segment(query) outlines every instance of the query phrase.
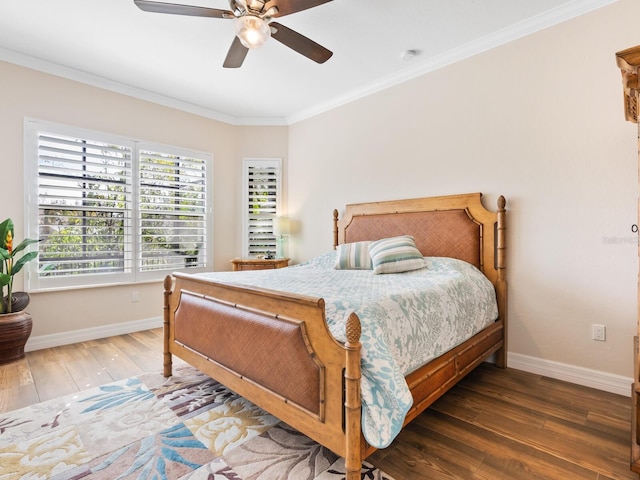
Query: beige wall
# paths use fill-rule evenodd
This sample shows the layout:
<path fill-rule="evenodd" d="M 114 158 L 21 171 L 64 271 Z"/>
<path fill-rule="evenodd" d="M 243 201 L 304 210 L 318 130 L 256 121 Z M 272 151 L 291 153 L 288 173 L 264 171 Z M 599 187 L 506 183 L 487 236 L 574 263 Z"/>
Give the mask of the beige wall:
<path fill-rule="evenodd" d="M 615 52 L 640 43 L 637 21 L 640 16 L 640 2 L 623 0 L 607 7 L 291 126 L 289 157 L 289 213 L 302 222 L 302 230 L 289 245 L 299 261 L 331 248 L 331 211 L 348 203 L 479 191 L 485 194 L 486 205 L 494 210 L 497 195 L 504 194 L 508 202 L 508 262 L 510 330 L 509 349 L 513 353 L 625 376 L 632 376 L 632 338 L 636 329 L 637 236 L 630 231 L 636 219 L 637 182 L 636 125 L 624 121 L 620 74 L 615 61 Z M 607 325 L 607 342 L 596 342 L 590 338 L 593 322 Z"/>
<path fill-rule="evenodd" d="M 228 259 L 240 253 L 241 158 L 246 157 L 283 157 L 288 214 L 300 223 L 301 231 L 290 240 L 289 253 L 299 262 L 331 248 L 331 211 L 347 203 L 479 191 L 485 193 L 486 205 L 494 209 L 497 195 L 506 195 L 509 211 L 508 250 L 510 291 L 510 352 L 629 377 L 632 373 L 632 338 L 636 330 L 637 236 L 631 233 L 631 225 L 637 222 L 637 126 L 624 121 L 620 75 L 615 63 L 615 52 L 640 43 L 635 21 L 640 17 L 640 4 L 634 0 L 621 0 L 615 4 L 288 127 L 247 127 L 233 126 L 5 63 L 0 62 L 0 136 L 4 152 L 0 158 L 2 202 L 0 217 L 23 218 L 23 123 L 25 116 L 211 152 L 214 156 L 215 270 L 229 269 Z M 35 319 L 35 337 L 161 316 L 161 285 L 152 284 L 34 294 L 29 308 Z M 593 322 L 607 325 L 607 342 L 596 342 L 589 338 Z M 141 302 L 131 303 L 131 289 L 139 290 Z"/>
<path fill-rule="evenodd" d="M 241 253 L 240 231 L 236 227 L 241 214 L 241 166 L 243 156 L 287 158 L 288 129 L 284 127 L 251 128 L 234 126 L 71 81 L 0 61 L 0 138 L 3 148 L 0 164 L 1 218 L 12 217 L 16 223 L 16 238 L 23 238 L 24 199 L 23 156 L 23 127 L 25 118 L 32 118 L 65 124 L 213 153 L 214 160 L 214 269 L 230 270 L 229 259 Z M 160 318 L 162 305 L 162 284 L 158 282 L 143 285 L 96 288 L 33 294 L 29 310 L 34 318 L 33 336 L 43 336 L 133 321 Z M 135 288 L 139 293 L 139 302 L 131 302 L 131 292 Z"/>

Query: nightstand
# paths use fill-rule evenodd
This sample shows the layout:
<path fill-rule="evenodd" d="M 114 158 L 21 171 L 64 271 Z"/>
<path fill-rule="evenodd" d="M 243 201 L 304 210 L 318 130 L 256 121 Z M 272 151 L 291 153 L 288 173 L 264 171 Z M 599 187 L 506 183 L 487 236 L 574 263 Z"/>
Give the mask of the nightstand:
<path fill-rule="evenodd" d="M 287 267 L 290 259 L 288 258 L 267 259 L 253 258 L 236 258 L 231 261 L 233 267 L 233 271 L 253 270 L 274 269 Z"/>

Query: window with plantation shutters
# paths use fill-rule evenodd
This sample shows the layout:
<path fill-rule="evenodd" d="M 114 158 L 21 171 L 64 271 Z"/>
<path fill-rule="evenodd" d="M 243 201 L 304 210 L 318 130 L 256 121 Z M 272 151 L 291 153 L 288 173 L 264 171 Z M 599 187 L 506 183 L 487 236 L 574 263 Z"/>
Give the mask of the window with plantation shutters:
<path fill-rule="evenodd" d="M 95 274 L 130 273 L 132 268 L 132 234 L 126 234 L 127 226 L 131 224 L 132 204 L 132 151 L 128 146 L 45 132 L 39 132 L 37 139 L 38 163 L 38 191 L 39 217 L 37 238 L 41 239 L 39 246 L 39 275 L 45 278 Z"/>
<path fill-rule="evenodd" d="M 139 202 L 140 270 L 145 271 L 176 269 L 188 267 L 202 267 L 206 266 L 207 204 L 207 177 L 206 160 L 194 157 L 170 155 L 148 149 L 141 149 L 139 155 Z"/>
<path fill-rule="evenodd" d="M 162 278 L 168 273 L 186 268 L 203 270 L 210 262 L 211 241 L 209 233 L 211 222 L 209 182 L 211 155 L 164 146 L 142 143 L 129 139 L 43 122 L 27 121 L 25 131 L 27 182 L 26 190 L 30 199 L 27 205 L 27 237 L 39 239 L 37 261 L 30 263 L 26 272 L 27 288 L 31 290 L 153 280 Z"/>
<path fill-rule="evenodd" d="M 270 254 L 275 256 L 276 250 L 276 240 L 274 232 L 274 220 L 279 212 L 281 189 L 281 159 L 244 159 L 244 221 L 245 229 L 243 255 L 251 257 L 262 256 Z"/>

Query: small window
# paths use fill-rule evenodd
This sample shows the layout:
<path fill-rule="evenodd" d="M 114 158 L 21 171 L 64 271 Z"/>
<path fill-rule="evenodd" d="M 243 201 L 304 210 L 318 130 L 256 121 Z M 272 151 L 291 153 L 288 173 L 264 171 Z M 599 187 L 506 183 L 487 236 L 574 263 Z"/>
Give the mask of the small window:
<path fill-rule="evenodd" d="M 211 218 L 209 180 L 212 160 L 210 155 L 171 147 L 144 143 L 120 137 L 42 122 L 28 121 L 25 129 L 26 143 L 27 193 L 32 200 L 27 207 L 27 237 L 40 239 L 38 261 L 28 265 L 27 280 L 29 290 L 144 281 L 160 279 L 170 272 L 187 268 L 204 269 L 210 262 L 210 234 Z"/>
<path fill-rule="evenodd" d="M 244 197 L 243 220 L 244 230 L 243 255 L 249 257 L 264 256 L 268 255 L 275 256 L 276 250 L 276 238 L 274 232 L 274 220 L 280 211 L 281 189 L 281 159 L 245 159 L 244 164 L 243 187 Z"/>

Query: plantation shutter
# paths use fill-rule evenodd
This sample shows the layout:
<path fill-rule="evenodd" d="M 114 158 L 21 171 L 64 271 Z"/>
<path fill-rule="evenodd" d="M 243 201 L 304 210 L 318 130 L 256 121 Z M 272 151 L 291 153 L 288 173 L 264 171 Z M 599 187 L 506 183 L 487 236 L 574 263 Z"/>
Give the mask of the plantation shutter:
<path fill-rule="evenodd" d="M 276 242 L 273 223 L 277 213 L 279 199 L 280 169 L 280 161 L 256 160 L 246 162 L 247 200 L 247 215 L 246 219 L 247 229 L 247 252 L 249 256 L 260 256 L 268 254 L 275 255 L 276 247 Z"/>
<path fill-rule="evenodd" d="M 41 240 L 39 245 L 38 272 L 41 278 L 99 274 L 130 273 L 132 268 L 132 237 L 126 233 L 131 220 L 132 204 L 132 180 L 131 147 L 114 143 L 43 132 L 39 132 L 37 140 L 38 172 L 38 235 Z"/>
<path fill-rule="evenodd" d="M 139 196 L 139 232 L 141 241 L 139 256 L 141 271 L 166 270 L 199 267 L 205 267 L 207 259 L 206 243 L 207 223 L 207 200 L 206 196 L 207 168 L 206 159 L 187 156 L 174 155 L 141 148 L 139 156 L 140 187 Z"/>

